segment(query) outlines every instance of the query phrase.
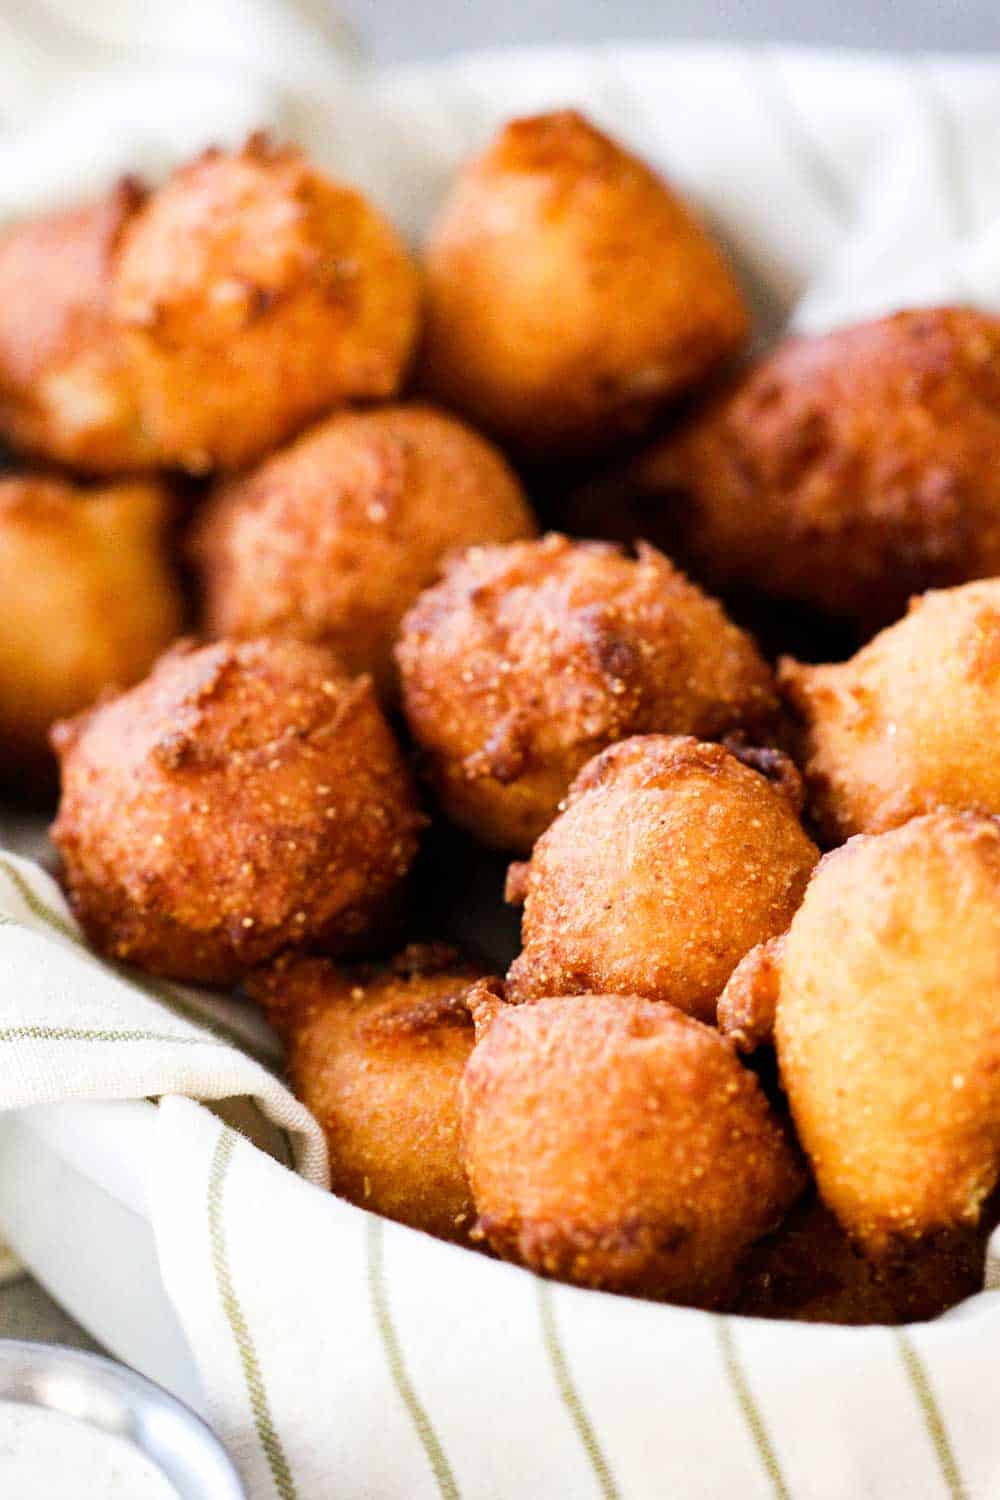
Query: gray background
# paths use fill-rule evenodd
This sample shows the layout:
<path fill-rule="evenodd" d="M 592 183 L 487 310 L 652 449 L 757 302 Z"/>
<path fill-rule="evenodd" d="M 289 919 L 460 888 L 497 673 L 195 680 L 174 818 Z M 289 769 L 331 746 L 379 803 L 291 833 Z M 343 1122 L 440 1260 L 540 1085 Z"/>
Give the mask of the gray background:
<path fill-rule="evenodd" d="M 1000 0 L 811 0 L 751 0 L 751 4 L 722 0 L 500 0 L 341 0 L 369 53 L 379 62 L 408 62 L 438 57 L 468 49 L 522 44 L 693 39 L 780 42 L 912 50 L 926 49 L 980 51 L 1000 48 Z M 35 1283 L 26 1278 L 0 1291 L 0 1335 L 93 1345 L 59 1310 Z"/>
<path fill-rule="evenodd" d="M 520 43 L 691 39 L 787 42 L 867 48 L 984 50 L 1000 47 L 1000 6 L 996 0 L 743 0 L 538 0 L 340 0 L 377 61 L 392 62 L 432 58 L 470 48 L 516 45 Z"/>

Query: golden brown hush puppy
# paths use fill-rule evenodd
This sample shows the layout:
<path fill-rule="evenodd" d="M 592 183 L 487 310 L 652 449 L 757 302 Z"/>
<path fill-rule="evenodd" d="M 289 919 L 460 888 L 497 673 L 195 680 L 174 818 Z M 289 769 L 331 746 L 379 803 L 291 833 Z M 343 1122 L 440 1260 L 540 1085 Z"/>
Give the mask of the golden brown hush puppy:
<path fill-rule="evenodd" d="M 126 687 L 139 679 L 182 628 L 182 601 L 166 556 L 166 536 L 171 508 L 169 492 L 158 483 L 122 482 L 102 488 L 85 488 L 55 479 L 12 475 L 0 478 L 0 596 L 3 602 L 3 624 L 0 630 L 0 771 L 27 785 L 43 782 L 52 768 L 47 733 L 55 720 L 87 708 L 110 686 Z"/>
<path fill-rule="evenodd" d="M 858 836 L 823 859 L 787 932 L 781 955 L 775 1033 L 780 1071 L 802 1145 L 811 1160 L 821 1196 L 860 1247 L 876 1258 L 940 1230 L 975 1224 L 1000 1170 L 1000 831 L 995 819 L 936 812 L 879 836 Z"/>
<path fill-rule="evenodd" d="M 590 991 L 641 995 L 651 1000 L 666 1001 L 703 1020 L 714 1020 L 718 997 L 737 962 L 757 943 L 783 932 L 796 909 L 819 853 L 802 829 L 786 784 L 775 785 L 718 744 L 651 734 L 621 741 L 587 763 L 572 785 L 565 810 L 538 841 L 528 864 L 512 867 L 507 899 L 523 899 L 522 950 L 508 974 L 508 997 L 515 1001 Z"/>
<path fill-rule="evenodd" d="M 391 651 L 402 615 L 437 574 L 442 557 L 450 549 L 478 542 L 503 542 L 535 534 L 534 520 L 518 482 L 498 451 L 457 420 L 424 405 L 411 404 L 333 415 L 247 476 L 226 484 L 204 514 L 194 544 L 205 584 L 207 624 L 212 634 L 224 636 L 280 635 L 321 641 L 330 646 L 349 672 L 371 672 L 383 697 L 394 696 L 396 675 Z"/>
<path fill-rule="evenodd" d="M 161 460 L 196 472 L 247 465 L 338 402 L 393 396 L 403 376 L 418 328 L 419 276 L 395 230 L 361 194 L 318 173 L 296 148 L 271 146 L 263 136 L 255 136 L 236 154 L 211 150 L 176 173 L 126 224 L 119 244 L 111 310 L 125 330 L 147 428 Z"/>
<path fill-rule="evenodd" d="M 422 595 L 404 621 L 397 652 L 407 718 L 438 797 L 449 816 L 489 844 L 525 853 L 552 819 L 575 773 L 603 746 L 633 733 L 660 730 L 712 738 L 739 731 L 766 737 L 777 709 L 772 674 L 749 637 L 728 620 L 721 607 L 688 582 L 663 555 L 643 544 L 634 559 L 615 547 L 550 535 L 539 541 L 473 549 L 447 564 L 442 581 Z"/>
<path fill-rule="evenodd" d="M 744 342 L 749 316 L 725 258 L 683 201 L 643 163 L 572 110 L 510 122 L 485 153 L 462 170 L 426 241 L 427 324 L 421 376 L 428 390 L 525 454 L 540 457 L 590 451 L 644 429 L 664 403 L 697 383 Z"/>
<path fill-rule="evenodd" d="M 796 1158 L 754 1075 L 739 1063 L 730 1045 L 713 1030 L 669 1007 L 631 996 L 552 997 L 521 1007 L 471 992 L 478 1039 L 463 1078 L 462 1145 L 480 1230 L 500 1257 L 579 1285 L 709 1307 L 729 1295 L 734 1268 L 751 1243 L 776 1225 L 804 1184 Z"/>
<path fill-rule="evenodd" d="M 857 832 L 880 832 L 937 807 L 1000 813 L 1000 762 L 996 748 L 1000 735 L 1000 580 L 992 579 L 927 594 L 914 601 L 906 618 L 879 634 L 852 659 L 840 665 L 806 666 L 787 659 L 781 663 L 781 686 L 800 717 L 802 757 L 816 820 L 831 843 Z"/>
<path fill-rule="evenodd" d="M 127 179 L 99 201 L 80 209 L 55 213 L 9 229 L 0 238 L 0 436 L 18 450 L 52 459 L 86 471 L 111 472 L 147 468 L 158 460 L 155 445 L 143 426 L 135 383 L 120 333 L 110 314 L 115 265 L 122 234 L 145 200 L 140 185 Z"/>
<path fill-rule="evenodd" d="M 853 1325 L 877 1324 L 894 1325 L 928 1320 L 982 1289 L 987 1230 L 966 1228 L 943 1233 L 927 1244 L 913 1247 L 890 1264 L 869 1260 L 851 1242 L 831 1212 L 812 1193 L 794 1207 L 779 1229 L 753 1247 L 740 1270 L 742 1284 L 733 1308 L 742 1315 Z"/>
<path fill-rule="evenodd" d="M 338 966 L 327 960 L 286 957 L 247 980 L 246 988 L 288 1040 L 288 1074 L 294 1091 L 318 1120 L 328 1141 L 333 1191 L 362 1207 L 443 1238 L 467 1242 L 475 1219 L 460 1153 L 459 1083 L 474 1042 L 473 1021 L 464 997 L 482 971 L 461 961 L 455 951 L 442 945 L 411 946 L 386 965 Z"/>
<path fill-rule="evenodd" d="M 421 819 L 404 761 L 377 706 L 370 680 L 342 678 L 327 650 L 303 643 L 267 641 L 196 646 L 184 642 L 162 658 L 140 686 L 53 731 L 62 764 L 62 800 L 52 836 L 63 858 L 69 898 L 88 937 L 99 951 L 155 973 L 206 983 L 229 983 L 286 948 L 310 944 L 334 953 L 368 934 L 413 859 Z"/>
<path fill-rule="evenodd" d="M 772 1043 L 780 982 L 781 960 L 784 934 L 759 944 L 747 952 L 731 974 L 718 1000 L 716 1021 L 721 1032 L 729 1037 L 739 1053 L 751 1053 Z"/>
<path fill-rule="evenodd" d="M 684 558 L 699 575 L 718 588 L 743 587 L 816 607 L 871 630 L 899 616 L 911 593 L 1000 571 L 1000 318 L 966 308 L 913 310 L 821 336 L 789 340 L 632 467 L 620 484 L 632 496 L 638 532 Z M 620 521 L 612 517 L 612 535 L 621 536 Z"/>

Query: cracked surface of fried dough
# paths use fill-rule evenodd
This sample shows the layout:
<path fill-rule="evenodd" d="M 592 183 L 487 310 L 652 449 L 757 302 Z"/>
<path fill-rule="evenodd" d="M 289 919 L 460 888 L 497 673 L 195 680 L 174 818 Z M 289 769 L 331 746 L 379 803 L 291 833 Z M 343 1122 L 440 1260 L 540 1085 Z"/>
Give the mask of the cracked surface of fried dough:
<path fill-rule="evenodd" d="M 194 542 L 205 584 L 207 626 L 215 636 L 279 635 L 322 641 L 334 651 L 348 672 L 370 671 L 384 699 L 395 697 L 396 677 L 391 651 L 403 615 L 423 589 L 434 581 L 446 551 L 480 542 L 504 542 L 535 534 L 534 520 L 518 481 L 497 449 L 459 421 L 431 407 L 415 403 L 333 415 L 256 470 L 224 486 L 203 514 Z"/>
<path fill-rule="evenodd" d="M 246 987 L 287 1039 L 287 1063 L 291 1087 L 320 1123 L 329 1145 L 332 1190 L 371 1211 L 447 1239 L 466 1243 L 475 1219 L 460 1152 L 460 1079 L 474 1043 L 473 1023 L 464 996 L 481 971 L 441 944 L 407 948 L 387 964 L 342 966 L 323 959 L 286 957 L 248 979 Z"/>
<path fill-rule="evenodd" d="M 718 1033 L 670 1007 L 631 996 L 558 997 L 514 1007 L 497 1000 L 475 1003 L 478 1040 L 464 1074 L 462 1123 L 464 1157 L 481 1228 L 497 1254 L 544 1274 L 586 1286 L 709 1307 L 728 1295 L 734 1268 L 750 1244 L 775 1226 L 804 1185 L 797 1159 L 755 1078 Z"/>
<path fill-rule="evenodd" d="M 168 489 L 155 482 L 124 482 L 91 489 L 56 479 L 11 475 L 0 478 L 0 597 L 3 601 L 3 625 L 0 631 L 0 769 L 17 785 L 43 781 L 52 768 L 47 735 L 55 720 L 88 708 L 106 689 L 133 684 L 181 631 L 183 610 L 179 586 L 167 562 L 166 537 L 171 507 Z"/>
<path fill-rule="evenodd" d="M 621 741 L 590 761 L 573 783 L 565 809 L 537 843 L 527 867 L 516 867 L 511 898 L 523 896 L 522 951 L 508 973 L 508 995 L 515 1002 L 546 995 L 605 991 L 666 1001 L 704 1020 L 714 1020 L 717 1000 L 737 962 L 757 943 L 783 932 L 796 909 L 819 853 L 800 826 L 796 809 L 783 786 L 776 787 L 721 746 L 651 734 Z"/>
<path fill-rule="evenodd" d="M 644 428 L 665 403 L 699 382 L 743 343 L 748 311 L 722 253 L 680 197 L 641 161 L 571 110 L 509 122 L 483 156 L 463 167 L 427 238 L 424 255 L 427 284 L 427 321 L 421 376 L 428 391 L 520 450 L 538 457 L 597 449 Z"/>
<path fill-rule="evenodd" d="M 420 279 L 397 232 L 360 193 L 319 173 L 296 148 L 275 146 L 256 135 L 238 152 L 209 151 L 174 174 L 127 223 L 120 241 L 111 310 L 125 332 L 147 427 L 161 460 L 196 472 L 249 464 L 337 403 L 393 396 L 403 377 L 418 329 Z"/>
<path fill-rule="evenodd" d="M 110 309 L 117 252 L 123 234 L 146 197 L 140 186 L 126 179 L 104 197 L 83 208 L 49 214 L 6 230 L 0 238 L 0 435 L 16 449 L 92 472 L 118 472 L 149 467 L 158 459 L 153 442 L 143 427 L 133 372 Z"/>
<path fill-rule="evenodd" d="M 814 815 L 828 841 L 837 842 L 857 832 L 878 833 L 938 807 L 1000 814 L 1000 760 L 996 748 L 1000 735 L 1000 580 L 992 579 L 929 593 L 914 601 L 906 617 L 874 638 L 850 660 L 841 664 L 811 667 L 786 659 L 780 664 L 780 682 L 801 721 L 801 755 Z"/>
<path fill-rule="evenodd" d="M 968 308 L 917 309 L 824 335 L 787 341 L 630 468 L 625 485 L 638 509 L 640 533 L 680 556 L 715 588 L 743 587 L 820 608 L 871 630 L 899 617 L 912 593 L 1000 572 L 1000 318 Z"/>
<path fill-rule="evenodd" d="M 448 563 L 442 581 L 424 593 L 405 618 L 397 649 L 406 714 L 438 798 L 451 818 L 491 845 L 525 853 L 551 821 L 576 772 L 599 749 L 628 735 L 651 731 L 694 734 L 707 739 L 741 731 L 752 737 L 773 731 L 776 704 L 772 674 L 748 635 L 730 622 L 719 604 L 687 581 L 662 554 L 642 544 L 635 559 L 614 547 L 551 534 L 538 541 L 472 549 Z"/>
<path fill-rule="evenodd" d="M 295 642 L 264 641 L 196 647 L 184 642 L 159 660 L 148 678 L 130 692 L 53 731 L 62 764 L 63 794 L 52 836 L 62 855 L 70 901 L 88 937 L 99 951 L 155 973 L 193 981 L 229 983 L 286 948 L 307 944 L 334 953 L 370 934 L 414 857 L 421 818 L 405 763 L 376 704 L 370 679 L 343 679 L 326 649 Z"/>
<path fill-rule="evenodd" d="M 821 1195 L 854 1240 L 875 1258 L 935 1232 L 975 1224 L 1000 1168 L 1000 825 L 994 819 L 937 812 L 878 836 L 858 836 L 823 859 L 784 940 L 776 1021 L 777 1059 L 801 1143 L 810 1158 Z"/>

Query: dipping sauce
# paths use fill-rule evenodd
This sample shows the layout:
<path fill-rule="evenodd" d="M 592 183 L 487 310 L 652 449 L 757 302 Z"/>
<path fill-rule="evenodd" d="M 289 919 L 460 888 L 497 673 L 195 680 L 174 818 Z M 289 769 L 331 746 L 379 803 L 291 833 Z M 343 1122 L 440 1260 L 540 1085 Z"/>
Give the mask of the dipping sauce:
<path fill-rule="evenodd" d="M 179 1494 L 157 1466 L 130 1441 L 56 1411 L 0 1400 L 0 1494 L 7 1500 L 112 1500 L 179 1500 Z"/>

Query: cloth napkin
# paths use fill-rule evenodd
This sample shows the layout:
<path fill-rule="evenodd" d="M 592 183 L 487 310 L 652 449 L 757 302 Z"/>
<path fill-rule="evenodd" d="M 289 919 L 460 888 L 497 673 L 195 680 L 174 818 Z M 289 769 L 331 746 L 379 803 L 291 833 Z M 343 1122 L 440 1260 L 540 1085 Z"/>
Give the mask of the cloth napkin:
<path fill-rule="evenodd" d="M 562 1287 L 382 1221 L 329 1195 L 320 1132 L 274 1074 L 265 1040 L 236 1005 L 108 968 L 85 950 L 56 885 L 36 860 L 0 855 L 0 1109 L 71 1098 L 159 1100 L 147 1195 L 164 1281 L 203 1375 L 211 1419 L 238 1461 L 253 1500 L 424 1500 L 652 1500 L 652 1496 L 897 1500 L 986 1500 L 1000 1495 L 1000 1435 L 994 1415 L 1000 1296 L 987 1290 L 935 1323 L 905 1330 L 815 1328 L 709 1315 Z M 694 196 L 732 251 L 753 299 L 762 339 L 789 323 L 814 329 L 899 304 L 950 298 L 1000 306 L 1000 60 L 899 59 L 724 47 L 554 49 L 374 75 L 362 67 L 324 0 L 179 0 L 157 7 L 131 0 L 0 0 L 0 219 L 80 196 L 126 168 L 156 175 L 210 139 L 232 141 L 261 124 L 298 138 L 321 162 L 363 183 L 411 234 L 419 232 L 456 163 L 510 113 L 576 103 L 655 161 Z M 265 1154 L 224 1122 L 219 1103 L 248 1097 L 285 1135 L 284 1163 Z M 0 830 L 0 844 L 24 848 L 25 829 Z"/>

